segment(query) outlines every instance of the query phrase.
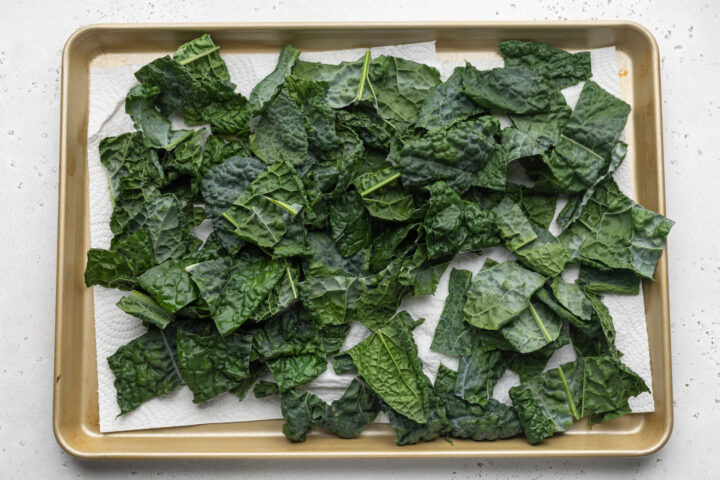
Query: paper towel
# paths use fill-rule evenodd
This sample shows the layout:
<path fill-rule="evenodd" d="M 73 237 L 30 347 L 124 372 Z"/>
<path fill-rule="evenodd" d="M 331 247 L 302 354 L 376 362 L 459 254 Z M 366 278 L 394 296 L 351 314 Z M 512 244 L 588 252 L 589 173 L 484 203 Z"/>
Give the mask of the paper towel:
<path fill-rule="evenodd" d="M 251 393 L 240 403 L 234 395 L 224 394 L 200 405 L 192 404 L 192 394 L 185 386 L 166 396 L 148 401 L 133 412 L 120 417 L 115 395 L 114 377 L 105 360 L 121 346 L 144 333 L 145 329 L 140 321 L 117 308 L 116 303 L 126 293 L 94 286 L 94 291 L 100 430 L 106 432 L 186 425 L 281 418 L 279 400 L 275 398 L 256 399 Z M 127 92 L 137 82 L 132 74 L 142 65 L 125 65 L 111 68 L 93 68 L 90 72 L 90 101 L 88 125 L 88 154 L 91 231 L 91 245 L 95 248 L 108 248 L 112 237 L 108 224 L 112 209 L 108 194 L 107 177 L 99 159 L 98 146 L 102 138 L 133 130 L 132 122 L 124 112 L 124 99 Z M 447 295 L 449 273 L 452 267 L 468 269 L 476 274 L 487 256 L 499 261 L 514 258 L 506 249 L 495 248 L 487 250 L 483 256 L 467 254 L 456 257 L 441 279 L 435 294 L 405 298 L 400 308 L 408 311 L 413 317 L 427 320 L 413 332 L 425 373 L 434 381 L 440 362 L 451 368 L 457 368 L 457 359 L 430 351 L 433 334 Z M 607 295 L 604 300 L 615 320 L 618 348 L 627 355 L 622 359 L 650 384 L 649 354 L 642 296 Z M 243 55 L 224 55 L 232 80 L 247 97 L 255 84 L 275 68 L 277 54 L 247 54 Z M 436 66 L 445 80 L 461 62 L 436 60 L 434 42 L 372 48 L 373 56 L 384 54 L 398 56 Z M 614 48 L 591 51 L 594 80 L 611 93 L 620 94 Z M 327 401 L 338 398 L 352 379 L 352 374 L 336 375 L 330 368 L 308 385 L 311 390 Z M 364 54 L 363 48 L 339 51 L 302 53 L 302 60 L 332 63 L 358 59 Z M 507 371 L 495 388 L 495 397 L 509 404 L 507 389 L 517 383 L 517 376 Z M 622 190 L 634 198 L 632 172 L 627 164 L 616 171 L 616 179 Z M 353 324 L 343 349 L 350 348 L 368 335 L 369 331 L 360 324 Z M 653 411 L 652 395 L 646 394 L 630 402 L 634 411 Z M 551 366 L 574 359 L 572 349 L 565 346 L 550 359 Z M 481 69 L 503 66 L 500 57 L 470 62 Z M 573 86 L 563 92 L 572 107 L 577 100 L 581 86 Z M 506 117 L 500 119 L 505 126 L 509 122 Z M 388 421 L 381 414 L 377 421 Z"/>

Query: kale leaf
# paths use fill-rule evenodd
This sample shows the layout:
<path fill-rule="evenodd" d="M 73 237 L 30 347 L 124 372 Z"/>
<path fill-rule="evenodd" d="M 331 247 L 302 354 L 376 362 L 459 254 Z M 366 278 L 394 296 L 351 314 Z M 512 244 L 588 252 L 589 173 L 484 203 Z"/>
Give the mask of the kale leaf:
<path fill-rule="evenodd" d="M 147 332 L 141 336 L 118 348 L 116 352 L 108 358 L 110 368 L 115 376 L 115 385 L 117 393 L 117 401 L 122 415 L 134 410 L 147 400 L 170 393 L 183 384 L 176 362 L 176 343 L 172 329 L 163 330 L 150 326 Z"/>
<path fill-rule="evenodd" d="M 508 323 L 521 312 L 529 307 L 532 294 L 543 286 L 546 279 L 541 275 L 525 269 L 514 262 L 508 261 L 486 270 L 480 271 L 473 279 L 464 309 L 464 317 L 465 321 L 476 327 L 490 330 L 497 330 Z"/>
<path fill-rule="evenodd" d="M 365 340 L 347 351 L 361 375 L 371 389 L 396 412 L 417 423 L 427 423 L 430 412 L 430 406 L 428 382 L 422 370 L 422 366 L 417 354 L 417 348 L 408 328 L 394 321 L 377 330 Z"/>

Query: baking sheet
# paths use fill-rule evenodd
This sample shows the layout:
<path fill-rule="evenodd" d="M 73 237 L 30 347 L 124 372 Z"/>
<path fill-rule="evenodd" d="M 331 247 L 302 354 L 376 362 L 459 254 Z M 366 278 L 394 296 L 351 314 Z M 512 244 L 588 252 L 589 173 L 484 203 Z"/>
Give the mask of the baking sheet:
<path fill-rule="evenodd" d="M 105 435 L 98 433 L 94 373 L 94 340 L 92 332 L 92 299 L 81 283 L 88 240 L 87 170 L 83 151 L 87 136 L 88 67 L 92 63 L 119 64 L 148 60 L 205 31 L 211 32 L 218 43 L 231 52 L 276 51 L 287 40 L 305 50 L 327 48 L 328 42 L 335 48 L 367 47 L 373 45 L 437 40 L 439 52 L 447 58 L 472 55 L 481 58 L 494 51 L 498 42 L 512 37 L 551 42 L 565 49 L 586 49 L 616 44 L 621 68 L 628 73 L 620 85 L 623 96 L 634 107 L 627 131 L 628 141 L 644 154 L 631 153 L 627 160 L 635 170 L 642 167 L 643 175 L 636 181 L 639 202 L 664 214 L 658 61 L 653 38 L 639 26 L 624 22 L 511 24 L 331 25 L 160 25 L 92 26 L 73 35 L 64 53 L 58 264 L 58 295 L 55 408 L 54 430 L 62 446 L 78 456 L 148 457 L 157 456 L 348 456 L 583 455 L 627 455 L 647 453 L 665 443 L 672 424 L 670 379 L 666 257 L 661 258 L 656 274 L 657 282 L 644 284 L 656 412 L 651 414 L 634 414 L 591 430 L 581 421 L 567 434 L 531 448 L 520 439 L 488 443 L 456 441 L 452 447 L 439 442 L 401 448 L 393 447 L 391 430 L 383 426 L 374 426 L 358 440 L 343 443 L 317 431 L 306 444 L 290 444 L 279 435 L 279 421 L 249 422 Z"/>

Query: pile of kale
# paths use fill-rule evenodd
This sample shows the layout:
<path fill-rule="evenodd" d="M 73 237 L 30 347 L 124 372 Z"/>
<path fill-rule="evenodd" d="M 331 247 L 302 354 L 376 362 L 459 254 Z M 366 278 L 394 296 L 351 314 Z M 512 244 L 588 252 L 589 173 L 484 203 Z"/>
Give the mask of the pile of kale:
<path fill-rule="evenodd" d="M 640 278 L 651 278 L 673 222 L 636 204 L 619 190 L 611 177 L 628 149 L 619 139 L 631 107 L 592 82 L 589 52 L 571 54 L 547 45 L 513 40 L 500 44 L 506 67 L 481 72 L 468 63 L 442 82 L 436 68 L 386 55 L 333 65 L 300 61 L 298 49 L 285 45 L 275 70 L 258 84 L 247 99 L 236 91 L 212 38 L 205 34 L 135 72 L 140 84 L 131 89 L 124 103 L 137 131 L 102 140 L 99 154 L 108 174 L 113 210 L 110 226 L 114 235 L 110 250 L 90 249 L 85 284 L 131 291 L 117 306 L 146 323 L 149 330 L 109 357 L 122 415 L 149 400 L 187 384 L 199 404 L 227 391 L 242 399 L 254 385 L 255 396 L 281 395 L 286 436 L 301 442 L 313 425 L 346 438 L 356 437 L 382 411 L 388 415 L 400 446 L 445 436 L 490 440 L 524 434 L 532 444 L 570 427 L 574 420 L 587 416 L 595 423 L 629 413 L 628 398 L 649 390 L 643 381 L 620 361 L 612 319 L 599 294 L 603 292 L 638 293 Z M 446 304 L 431 349 L 460 358 L 457 372 L 441 366 L 434 386 L 424 374 L 411 331 L 421 322 L 396 309 L 405 295 L 432 294 L 453 255 L 503 244 L 518 260 L 498 264 L 489 259 L 474 279 L 469 271 L 453 270 Z M 326 370 L 329 358 L 336 372 L 358 372 L 341 399 L 328 404 L 302 387 Z M 512 407 L 491 399 L 494 384 L 509 367 L 523 382 L 510 390 Z M 579 359 L 543 373 L 550 355 L 571 340 Z M 373 332 L 359 344 L 341 353 L 351 322 L 360 322 Z M 558 238 L 548 231 L 560 193 L 570 198 L 557 220 L 564 230 Z M 587 79 L 575 109 L 568 107 L 560 90 Z M 534 182 L 531 188 L 507 180 L 510 162 Z M 577 283 L 566 283 L 559 275 L 569 263 L 582 265 Z M 172 130 L 170 116 L 181 116 L 187 125 L 209 125 L 211 130 Z M 191 232 L 205 220 L 212 222 L 213 232 L 204 243 Z M 513 126 L 502 129 L 492 113 L 507 113 Z M 269 371 L 274 381 L 257 381 Z"/>

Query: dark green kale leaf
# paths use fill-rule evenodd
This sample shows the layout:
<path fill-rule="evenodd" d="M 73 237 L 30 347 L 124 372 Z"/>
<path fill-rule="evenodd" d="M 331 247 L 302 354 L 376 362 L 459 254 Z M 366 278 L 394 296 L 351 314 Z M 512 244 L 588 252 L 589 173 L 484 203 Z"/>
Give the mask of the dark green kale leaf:
<path fill-rule="evenodd" d="M 442 313 L 438 321 L 431 346 L 431 350 L 453 356 L 469 356 L 472 346 L 472 331 L 470 326 L 463 321 L 463 311 L 472 279 L 472 272 L 465 270 L 452 269 L 449 280 L 448 293 Z"/>
<path fill-rule="evenodd" d="M 182 175 L 187 175 L 196 179 L 200 178 L 203 159 L 203 151 L 202 144 L 203 130 L 194 130 L 191 135 L 187 137 L 171 152 L 164 158 L 164 165 L 167 170 Z M 191 187 L 192 193 L 197 193 L 198 184 L 194 183 Z"/>
<path fill-rule="evenodd" d="M 330 225 L 333 240 L 344 257 L 350 257 L 362 249 L 370 245 L 372 234 L 370 218 L 363 205 L 363 201 L 359 194 L 353 191 L 348 191 L 330 206 Z"/>
<path fill-rule="evenodd" d="M 630 270 L 641 277 L 652 279 L 656 264 L 665 245 L 665 240 L 674 222 L 637 204 L 623 194 L 611 178 L 599 185 L 583 211 L 579 219 L 560 235 L 560 240 L 573 254 L 574 258 L 602 269 L 615 269 Z"/>
<path fill-rule="evenodd" d="M 356 307 L 358 318 L 367 328 L 374 330 L 385 325 L 394 314 L 403 297 L 408 292 L 409 287 L 400 282 L 400 274 L 402 270 L 402 258 L 396 258 L 383 270 L 377 274 L 375 286 L 362 293 L 356 302 Z"/>
<path fill-rule="evenodd" d="M 566 431 L 572 424 L 574 419 L 579 419 L 582 405 L 583 375 L 583 360 L 580 358 L 573 362 L 567 363 L 511 388 L 509 394 L 524 430 L 525 436 L 530 444 L 535 444 L 556 433 Z"/>
<path fill-rule="evenodd" d="M 567 203 L 558 215 L 556 222 L 561 228 L 566 229 L 580 217 L 583 211 L 594 194 L 598 186 L 607 179 L 612 177 L 613 174 L 625 158 L 627 151 L 627 145 L 623 142 L 618 142 L 612 152 L 610 163 L 605 174 L 596 180 L 594 184 L 589 187 L 583 192 L 570 196 Z"/>
<path fill-rule="evenodd" d="M 281 393 L 309 382 L 315 378 L 327 369 L 327 361 L 324 354 L 318 354 L 312 353 L 293 356 L 284 356 L 269 360 L 266 363 Z"/>
<path fill-rule="evenodd" d="M 253 388 L 253 392 L 256 398 L 264 398 L 269 397 L 275 395 L 279 395 L 279 391 L 278 387 L 276 383 L 262 380 L 258 381 Z"/>
<path fill-rule="evenodd" d="M 447 417 L 451 428 L 450 436 L 458 438 L 471 438 L 477 441 L 503 439 L 519 435 L 523 430 L 516 413 L 512 407 L 501 403 L 491 398 L 485 407 L 476 404 L 472 404 L 456 396 L 454 391 L 457 380 L 457 373 L 441 364 L 438 371 L 434 387 L 435 392 L 443 400 Z"/>
<path fill-rule="evenodd" d="M 481 271 L 474 277 L 464 309 L 464 317 L 465 321 L 476 327 L 490 330 L 497 330 L 508 323 L 530 305 L 530 296 L 542 287 L 546 279 L 541 275 L 525 269 L 514 262 L 508 261 L 488 269 Z"/>
<path fill-rule="evenodd" d="M 406 310 L 400 311 L 390 319 L 388 323 L 394 323 L 400 326 L 403 326 L 411 331 L 413 330 L 425 322 L 425 318 L 414 319 Z"/>
<path fill-rule="evenodd" d="M 121 310 L 142 320 L 147 324 L 151 324 L 161 329 L 163 329 L 173 321 L 174 317 L 152 299 L 148 296 L 136 290 L 132 290 L 128 296 L 121 298 L 117 305 Z"/>
<path fill-rule="evenodd" d="M 305 80 L 328 82 L 326 101 L 331 108 L 338 109 L 346 107 L 361 100 L 371 100 L 370 88 L 366 88 L 371 59 L 370 53 L 368 50 L 363 58 L 350 62 L 342 62 L 337 65 L 331 65 L 319 63 L 300 61 L 296 62 L 292 72 L 295 77 Z"/>
<path fill-rule="evenodd" d="M 367 147 L 386 152 L 390 149 L 390 143 L 394 132 L 389 126 L 376 112 L 366 109 L 354 109 L 352 110 L 339 110 L 336 112 L 337 120 L 340 124 L 353 131 L 362 141 Z"/>
<path fill-rule="evenodd" d="M 342 347 L 350 331 L 350 325 L 344 324 L 342 325 L 332 325 L 324 327 L 321 332 L 323 347 L 323 351 L 327 357 L 338 354 Z"/>
<path fill-rule="evenodd" d="M 155 98 L 155 103 L 165 117 L 181 110 L 188 125 L 202 123 L 202 110 L 209 104 L 229 99 L 234 93 L 235 85 L 230 82 L 229 75 L 224 62 L 218 53 L 219 47 L 215 46 L 208 34 L 204 35 L 179 47 L 173 57 L 167 56 L 158 59 L 146 65 L 135 73 L 136 78 L 144 84 L 151 85 L 160 89 L 159 95 Z"/>
<path fill-rule="evenodd" d="M 521 187 L 520 192 L 521 196 L 520 205 L 526 216 L 536 225 L 547 230 L 554 217 L 558 199 L 557 195 L 548 195 L 536 193 L 531 190 Z"/>
<path fill-rule="evenodd" d="M 412 195 L 399 187 L 400 173 L 389 167 L 359 175 L 353 183 L 363 201 L 366 208 L 372 216 L 383 220 L 403 222 L 409 220 L 415 210 L 414 200 Z"/>
<path fill-rule="evenodd" d="M 569 339 L 561 329 L 557 339 L 538 350 L 525 354 L 516 354 L 510 359 L 509 368 L 518 375 L 521 382 L 526 382 L 531 379 L 540 375 L 544 370 L 550 358 L 557 349 L 569 344 Z"/>
<path fill-rule="evenodd" d="M 238 387 L 240 383 L 252 377 L 250 369 L 250 359 L 252 347 L 253 333 L 237 332 L 225 337 L 216 332 L 200 334 L 179 330 L 177 334 L 177 357 L 178 369 L 182 378 L 194 394 L 193 403 L 200 403 L 215 397 L 221 393 L 231 391 Z"/>
<path fill-rule="evenodd" d="M 467 62 L 463 75 L 463 92 L 482 108 L 487 110 L 494 109 L 516 114 L 526 114 L 543 112 L 547 110 L 550 104 L 550 100 L 556 89 L 543 75 L 534 71 L 521 66 L 512 66 L 480 71 Z"/>
<path fill-rule="evenodd" d="M 290 76 L 287 77 L 288 93 L 299 105 L 303 115 L 308 144 L 313 153 L 323 158 L 339 147 L 340 141 L 335 128 L 336 118 L 335 111 L 326 103 L 326 99 L 328 87 L 328 83 L 301 79 Z"/>
<path fill-rule="evenodd" d="M 431 194 L 424 222 L 424 227 L 429 258 L 439 258 L 461 252 L 476 251 L 482 248 L 496 245 L 500 242 L 497 234 L 495 216 L 492 212 L 482 209 L 477 203 L 463 200 L 454 189 L 444 182 L 436 182 L 426 188 Z"/>
<path fill-rule="evenodd" d="M 458 367 L 457 379 L 454 391 L 455 395 L 471 403 L 486 406 L 492 396 L 495 385 L 507 367 L 507 360 L 499 350 L 486 351 L 480 346 L 480 337 L 474 336 L 472 340 L 472 348 L 469 355 L 460 357 Z"/>
<path fill-rule="evenodd" d="M 513 251 L 520 261 L 520 262 L 549 277 L 553 277 L 560 274 L 571 257 L 571 252 L 553 235 L 547 230 L 541 228 L 533 224 L 531 225 L 537 236 L 537 239 L 527 245 Z"/>
<path fill-rule="evenodd" d="M 432 89 L 423 103 L 418 114 L 416 125 L 427 130 L 431 130 L 439 128 L 445 128 L 479 114 L 483 111 L 462 91 L 464 67 L 457 67 L 446 81 Z"/>
<path fill-rule="evenodd" d="M 616 348 L 614 343 L 615 335 L 613 321 L 606 306 L 602 302 L 599 296 L 583 290 L 576 285 L 567 283 L 558 277 L 551 283 L 553 294 L 548 293 L 545 289 L 539 290 L 536 297 L 570 325 L 570 333 L 576 353 L 581 356 L 592 356 L 603 355 L 607 353 L 618 356 L 622 355 Z"/>
<path fill-rule="evenodd" d="M 116 352 L 108 358 L 109 366 L 115 376 L 115 386 L 117 393 L 117 400 L 121 416 L 135 409 L 148 400 L 170 393 L 183 384 L 176 365 L 176 352 L 175 331 L 171 327 L 163 331 L 151 325 L 147 332 L 141 336 L 118 348 Z"/>
<path fill-rule="evenodd" d="M 510 118 L 515 128 L 527 134 L 534 141 L 533 150 L 537 151 L 537 146 L 545 150 L 556 145 L 560 138 L 560 133 L 572 114 L 572 109 L 568 106 L 562 93 L 558 91 L 554 91 L 551 95 L 548 109 L 545 112 L 525 115 L 510 115 Z"/>
<path fill-rule="evenodd" d="M 613 271 L 604 271 L 585 265 L 581 265 L 576 283 L 588 291 L 595 293 L 614 293 L 635 295 L 639 293 L 640 285 L 640 281 L 639 277 L 630 271 L 617 270 Z"/>
<path fill-rule="evenodd" d="M 588 325 L 575 326 L 571 324 L 570 329 L 570 335 L 576 352 L 581 356 L 595 356 L 607 354 L 618 357 L 623 355 L 615 346 L 615 330 L 612 318 L 607 308 L 602 302 L 599 296 L 591 293 L 587 293 L 587 297 L 590 301 L 593 307 L 594 313 L 593 322 Z"/>
<path fill-rule="evenodd" d="M 255 86 L 251 92 L 249 100 L 250 106 L 254 112 L 262 112 L 280 91 L 285 80 L 286 76 L 290 74 L 300 54 L 299 50 L 286 43 L 279 55 L 278 62 L 275 69 Z"/>
<path fill-rule="evenodd" d="M 575 316 L 584 321 L 590 321 L 595 313 L 595 310 L 591 301 L 582 289 L 577 285 L 568 283 L 558 277 L 554 279 L 550 284 L 553 294 L 560 304 Z"/>
<path fill-rule="evenodd" d="M 110 222 L 110 228 L 114 235 L 111 245 L 111 250 L 115 250 L 118 245 L 141 229 L 147 230 L 151 238 L 153 247 L 155 263 L 161 263 L 167 260 L 182 257 L 186 252 L 194 250 L 197 246 L 197 239 L 190 234 L 185 214 L 186 204 L 172 194 L 161 194 L 156 190 L 151 188 L 141 189 L 123 190 L 117 198 Z"/>
<path fill-rule="evenodd" d="M 341 375 L 345 373 L 354 372 L 358 372 L 350 356 L 344 353 L 335 356 L 332 361 L 333 370 L 337 375 Z"/>
<path fill-rule="evenodd" d="M 125 188 L 141 188 L 147 185 L 158 187 L 166 185 L 169 181 L 161 165 L 156 151 L 144 145 L 142 132 L 127 133 L 114 137 L 107 137 L 102 139 L 99 146 L 100 160 L 107 172 L 109 181 L 110 197 L 113 202 L 119 193 Z"/>
<path fill-rule="evenodd" d="M 543 158 L 553 175 L 549 180 L 555 190 L 564 193 L 574 193 L 584 191 L 606 174 L 613 158 L 613 152 L 625 125 L 630 111 L 628 104 L 607 92 L 593 81 L 586 81 L 577 104 L 569 120 L 562 130 L 560 138 L 552 154 Z"/>
<path fill-rule="evenodd" d="M 87 252 L 87 264 L 84 277 L 86 286 L 99 285 L 109 288 L 118 288 L 124 290 L 131 290 L 138 284 L 137 277 L 154 265 L 154 256 L 152 239 L 148 230 L 140 229 L 123 240 L 117 242 L 112 250 L 107 250 L 92 248 Z"/>
<path fill-rule="evenodd" d="M 508 152 L 508 148 L 501 144 L 497 144 L 488 160 L 475 174 L 472 181 L 473 186 L 485 188 L 500 191 L 506 190 L 507 186 L 508 164 L 511 160 Z"/>
<path fill-rule="evenodd" d="M 489 330 L 473 328 L 471 326 L 471 330 L 473 337 L 477 338 L 477 346 L 487 352 L 498 350 L 503 351 L 514 351 L 514 347 L 503 337 L 499 330 Z"/>
<path fill-rule="evenodd" d="M 532 225 L 527 219 L 518 205 L 514 203 L 512 199 L 508 197 L 504 197 L 500 203 L 493 208 L 497 221 L 496 221 L 501 237 L 505 240 L 505 244 L 508 249 L 512 251 L 517 250 L 535 241 L 538 237 Z"/>
<path fill-rule="evenodd" d="M 398 278 L 399 283 L 408 287 L 412 287 L 412 295 L 416 296 L 428 294 L 430 295 L 434 294 L 438 283 L 442 275 L 450 262 L 450 258 L 428 259 L 427 247 L 422 244 L 415 251 L 412 256 L 407 258 L 403 263 L 401 271 Z"/>
<path fill-rule="evenodd" d="M 235 85 L 230 82 L 230 76 L 225 63 L 219 54 L 219 47 L 215 45 L 210 36 L 206 34 L 180 46 L 173 56 L 173 60 L 183 66 L 193 80 L 192 103 L 184 105 L 183 111 L 187 122 L 192 123 L 201 123 L 196 114 L 212 101 L 227 101 L 234 95 Z"/>
<path fill-rule="evenodd" d="M 493 117 L 485 116 L 477 119 L 459 123 L 449 127 L 428 132 L 419 137 L 410 139 L 390 152 L 389 159 L 401 170 L 403 184 L 410 188 L 421 188 L 438 181 L 444 181 L 460 194 L 464 194 L 473 182 L 473 174 L 485 165 L 490 158 L 495 146 L 494 136 L 499 130 L 499 122 Z"/>
<path fill-rule="evenodd" d="M 337 131 L 341 144 L 333 156 L 334 163 L 332 167 L 332 175 L 334 182 L 329 190 L 333 200 L 343 195 L 354 179 L 358 177 L 361 173 L 362 167 L 366 162 L 366 158 L 364 146 L 362 140 L 351 130 L 339 127 Z"/>
<path fill-rule="evenodd" d="M 198 290 L 185 269 L 193 260 L 179 259 L 181 260 L 169 260 L 148 270 L 137 279 L 140 285 L 156 302 L 169 313 L 174 313 L 194 301 L 198 296 Z"/>
<path fill-rule="evenodd" d="M 247 157 L 251 156 L 250 151 L 246 144 L 241 141 L 220 137 L 215 135 L 211 135 L 206 139 L 201 170 L 202 177 L 213 167 L 223 163 L 231 157 Z"/>
<path fill-rule="evenodd" d="M 375 98 L 375 104 L 380 116 L 391 122 L 400 122 L 406 124 L 414 123 L 417 119 L 420 108 L 432 89 L 441 83 L 439 72 L 434 68 L 402 58 L 382 55 L 372 61 L 369 75 L 371 90 Z"/>
<path fill-rule="evenodd" d="M 360 435 L 363 429 L 374 420 L 381 408 L 378 398 L 367 386 L 357 379 L 354 379 L 340 398 L 329 405 L 310 392 L 295 389 L 291 390 L 283 395 L 281 405 L 283 416 L 287 422 L 283 425 L 283 432 L 291 441 L 302 442 L 306 440 L 306 435 L 314 425 L 318 426 L 343 438 L 355 438 Z"/>
<path fill-rule="evenodd" d="M 398 255 L 402 256 L 403 245 L 413 240 L 413 231 L 418 231 L 419 224 L 404 224 L 402 225 L 391 225 L 384 229 L 375 239 L 372 246 L 372 250 L 370 262 L 370 270 L 373 272 L 379 272 L 389 265 L 392 260 Z"/>
<path fill-rule="evenodd" d="M 552 79 L 559 89 L 565 88 L 587 79 L 591 76 L 590 52 L 581 52 L 573 54 L 544 43 L 538 43 L 516 40 L 511 40 L 499 43 L 499 49 L 502 54 L 506 66 L 516 66 L 520 65 L 544 74 L 547 78 Z"/>
<path fill-rule="evenodd" d="M 194 91 L 200 87 L 189 73 L 186 68 L 169 56 L 164 56 L 145 65 L 135 73 L 135 77 L 143 84 L 158 87 L 160 92 L 155 99 L 155 104 L 163 115 L 167 117 L 174 113 L 187 109 L 191 117 L 198 117 L 197 111 L 194 100 Z"/>
<path fill-rule="evenodd" d="M 507 148 L 507 163 L 519 159 L 539 155 L 545 152 L 547 148 L 539 143 L 532 135 L 518 128 L 512 127 L 507 127 L 502 130 L 501 135 L 501 144 Z"/>
<path fill-rule="evenodd" d="M 368 256 L 366 251 L 362 250 L 348 257 L 344 257 L 340 252 L 337 246 L 329 235 L 323 232 L 311 232 L 308 236 L 308 240 L 310 245 L 313 250 L 313 255 L 306 258 L 303 263 L 303 271 L 306 277 L 359 276 L 365 276 L 368 272 Z"/>
<path fill-rule="evenodd" d="M 355 303 L 365 289 L 365 279 L 359 277 L 331 276 L 320 278 L 314 277 L 306 278 L 299 286 L 300 298 L 309 315 L 318 326 L 339 325 L 347 323 L 354 319 L 355 309 Z"/>
<path fill-rule="evenodd" d="M 234 156 L 211 168 L 205 174 L 201 183 L 201 191 L 205 204 L 206 216 L 212 220 L 213 229 L 222 245 L 230 252 L 234 253 L 245 243 L 233 233 L 235 228 L 230 221 L 223 217 L 223 213 L 231 207 L 233 203 L 266 168 L 264 163 L 255 158 Z M 206 143 L 206 152 L 208 147 Z"/>
<path fill-rule="evenodd" d="M 549 277 L 554 277 L 562 272 L 566 264 L 571 258 L 571 252 L 548 231 L 536 226 L 525 217 L 520 207 L 512 201 L 509 197 L 505 197 L 493 210 L 497 219 L 497 224 L 501 235 L 505 240 L 506 247 L 516 255 L 522 263 Z"/>
<path fill-rule="evenodd" d="M 298 308 L 291 308 L 278 315 L 267 320 L 256 334 L 253 340 L 254 349 L 262 360 L 268 367 L 277 383 L 280 392 L 285 392 L 310 381 L 327 369 L 326 346 L 323 340 L 323 332 L 312 325 L 310 319 L 299 313 Z"/>
<path fill-rule="evenodd" d="M 125 104 L 126 113 L 132 117 L 136 130 L 142 132 L 144 145 L 151 148 L 162 148 L 166 150 L 171 150 L 187 137 L 192 134 L 192 130 L 172 130 L 170 121 L 159 112 L 154 105 L 154 98 L 160 93 L 160 89 L 143 83 L 132 88 L 128 94 Z"/>
<path fill-rule="evenodd" d="M 254 312 L 273 289 L 280 279 L 286 272 L 283 263 L 264 258 L 247 255 L 239 258 L 224 257 L 195 264 L 188 267 L 190 275 L 199 292 L 200 296 L 208 305 L 217 329 L 223 336 L 227 336 L 239 327 L 248 319 L 252 317 Z"/>
<path fill-rule="evenodd" d="M 425 442 L 434 440 L 439 437 L 449 435 L 451 428 L 446 413 L 443 399 L 435 393 L 433 388 L 429 381 L 425 378 L 428 385 L 430 410 L 428 417 L 426 422 L 419 423 L 410 419 L 403 415 L 398 413 L 388 406 L 385 411 L 396 434 L 395 443 L 399 446 L 416 444 L 420 442 Z"/>
<path fill-rule="evenodd" d="M 250 147 L 257 157 L 269 164 L 285 160 L 295 166 L 303 165 L 308 159 L 308 140 L 303 113 L 298 105 L 285 91 L 281 91 L 270 103 L 263 114 L 250 137 Z"/>
<path fill-rule="evenodd" d="M 236 93 L 230 99 L 212 103 L 203 109 L 202 114 L 202 120 L 210 125 L 213 134 L 220 135 L 234 135 L 244 137 L 250 133 L 249 123 L 252 118 L 252 111 L 248 101 L 242 94 Z"/>
<path fill-rule="evenodd" d="M 429 390 L 427 379 L 422 370 L 422 365 L 417 353 L 417 349 L 409 329 L 398 322 L 391 322 L 380 328 L 356 346 L 347 351 L 361 376 L 375 393 L 396 412 L 417 423 L 427 423 L 430 412 Z"/>
<path fill-rule="evenodd" d="M 324 401 L 315 395 L 307 391 L 295 389 L 292 389 L 283 393 L 281 403 L 281 409 L 285 422 L 282 428 L 283 434 L 292 441 L 297 442 L 305 442 L 307 433 L 311 430 L 313 425 L 323 417 L 328 406 Z"/>
<path fill-rule="evenodd" d="M 130 267 L 125 259 L 120 255 L 115 252 L 102 249 L 93 248 L 87 251 L 87 263 L 84 278 L 86 286 L 99 285 L 108 288 L 117 288 L 123 290 L 132 290 L 137 284 L 136 274 Z"/>
<path fill-rule="evenodd" d="M 360 435 L 363 429 L 374 420 L 381 409 L 381 405 L 377 396 L 367 385 L 355 378 L 348 387 L 341 398 L 332 402 L 321 420 L 317 422 L 318 426 L 334 433 L 342 438 L 355 438 Z"/>
<path fill-rule="evenodd" d="M 295 169 L 288 163 L 284 161 L 279 161 L 267 167 L 240 195 L 229 209 L 224 212 L 223 216 L 235 226 L 234 233 L 243 240 L 253 243 L 261 247 L 275 247 L 289 230 L 289 223 L 299 221 L 298 215 L 308 202 L 302 181 L 298 178 Z"/>
<path fill-rule="evenodd" d="M 284 272 L 280 279 L 269 293 L 258 306 L 253 313 L 252 319 L 256 321 L 263 321 L 285 310 L 298 301 L 300 296 L 299 292 L 300 276 L 299 267 L 291 265 L 286 261 L 283 262 Z"/>
<path fill-rule="evenodd" d="M 180 46 L 173 55 L 173 59 L 185 67 L 188 72 L 197 80 L 203 82 L 203 81 L 218 80 L 229 81 L 230 77 L 226 66 L 219 53 L 219 47 L 214 44 L 209 34 L 205 34 L 197 38 Z"/>
<path fill-rule="evenodd" d="M 606 395 L 605 392 L 599 391 L 600 398 L 593 398 L 593 393 L 590 392 L 593 382 L 585 381 L 585 390 L 584 395 L 588 394 L 588 405 L 586 410 L 584 399 L 583 411 L 590 413 L 589 419 L 590 427 L 594 424 L 611 420 L 627 414 L 631 412 L 628 401 L 628 398 L 636 396 L 644 392 L 649 392 L 649 389 L 642 378 L 637 375 L 625 365 L 614 357 L 602 357 L 597 366 L 604 364 L 606 374 L 610 374 L 619 375 L 622 381 L 624 391 L 622 395 L 614 395 L 611 402 L 604 402 L 600 400 Z M 603 405 L 602 409 L 612 407 L 612 409 L 601 413 L 594 413 L 590 412 L 591 408 Z M 613 364 L 617 369 L 617 373 L 610 373 L 611 368 L 608 363 Z M 589 368 L 585 371 L 591 371 Z"/>
<path fill-rule="evenodd" d="M 584 368 L 581 413 L 583 417 L 589 415 L 591 419 L 591 424 L 614 418 L 613 414 L 619 411 L 624 415 L 629 408 L 628 398 L 649 390 L 644 381 L 616 358 L 611 356 L 603 356 L 601 357 L 585 357 L 583 363 Z"/>
<path fill-rule="evenodd" d="M 547 288 L 542 288 L 535 293 L 535 298 L 543 303 L 547 306 L 564 321 L 572 325 L 582 327 L 586 326 L 585 321 L 584 321 L 577 317 L 560 304 L 554 296 Z"/>
<path fill-rule="evenodd" d="M 297 306 L 288 309 L 280 314 L 265 321 L 255 335 L 253 341 L 254 349 L 262 360 L 268 361 L 285 356 L 294 356 L 308 354 L 324 354 L 324 350 L 321 330 L 314 327 L 309 318 L 300 315 Z"/>

